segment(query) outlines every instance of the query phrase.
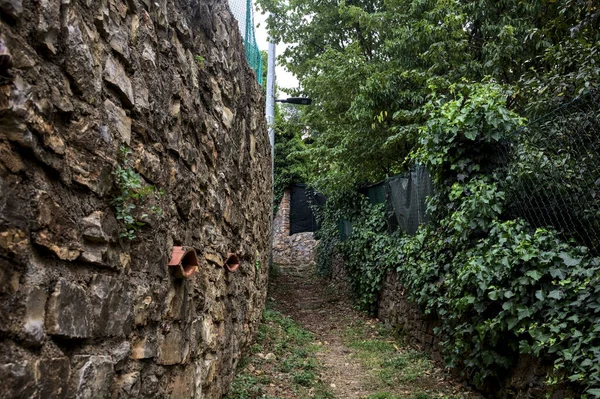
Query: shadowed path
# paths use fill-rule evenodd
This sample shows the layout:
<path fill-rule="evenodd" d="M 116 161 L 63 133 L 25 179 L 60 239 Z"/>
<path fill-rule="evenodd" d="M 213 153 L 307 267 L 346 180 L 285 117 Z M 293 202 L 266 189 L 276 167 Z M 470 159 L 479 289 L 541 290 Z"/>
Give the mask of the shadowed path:
<path fill-rule="evenodd" d="M 416 351 L 401 344 L 382 331 L 381 323 L 354 309 L 350 298 L 343 284 L 334 284 L 315 276 L 313 266 L 280 266 L 278 275 L 271 277 L 269 297 L 275 308 L 301 324 L 315 335 L 315 341 L 322 349 L 315 354 L 322 367 L 320 374 L 322 380 L 330 389 L 336 398 L 424 398 L 474 398 L 478 396 L 467 392 L 462 386 L 448 378 L 445 373 Z M 416 362 L 424 364 L 416 369 L 410 364 L 402 370 L 393 369 L 390 378 L 381 378 L 388 371 L 383 365 L 388 357 L 399 361 L 414 355 L 418 355 Z M 397 379 L 395 374 L 401 375 L 410 369 L 413 374 Z M 383 359 L 376 359 L 381 348 Z M 391 354 L 386 348 L 392 348 Z"/>

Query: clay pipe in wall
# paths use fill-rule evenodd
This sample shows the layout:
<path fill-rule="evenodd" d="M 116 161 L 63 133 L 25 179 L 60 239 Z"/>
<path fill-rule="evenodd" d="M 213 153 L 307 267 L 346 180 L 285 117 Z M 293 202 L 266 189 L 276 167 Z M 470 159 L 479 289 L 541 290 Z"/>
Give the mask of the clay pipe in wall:
<path fill-rule="evenodd" d="M 195 249 L 191 247 L 177 246 L 172 248 L 172 254 L 171 259 L 168 264 L 169 267 L 174 267 L 176 278 L 188 278 L 198 271 L 199 264 L 197 255 Z"/>
<path fill-rule="evenodd" d="M 224 264 L 224 266 L 227 270 L 231 272 L 235 272 L 239 267 L 240 263 L 239 259 L 236 254 L 232 253 L 229 253 L 227 258 Z"/>

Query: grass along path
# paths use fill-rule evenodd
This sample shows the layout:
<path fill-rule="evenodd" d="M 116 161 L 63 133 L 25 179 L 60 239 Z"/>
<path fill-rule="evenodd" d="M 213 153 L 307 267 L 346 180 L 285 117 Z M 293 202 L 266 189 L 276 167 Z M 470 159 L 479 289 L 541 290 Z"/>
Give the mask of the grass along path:
<path fill-rule="evenodd" d="M 242 363 L 227 399 L 286 399 L 290 398 L 385 399 L 468 399 L 480 397 L 454 381 L 424 354 L 402 343 L 402 339 L 395 337 L 378 321 L 354 310 L 343 288 L 329 284 L 315 276 L 309 267 L 281 267 L 276 275 L 271 277 L 268 307 L 265 311 L 258 338 L 249 355 Z"/>

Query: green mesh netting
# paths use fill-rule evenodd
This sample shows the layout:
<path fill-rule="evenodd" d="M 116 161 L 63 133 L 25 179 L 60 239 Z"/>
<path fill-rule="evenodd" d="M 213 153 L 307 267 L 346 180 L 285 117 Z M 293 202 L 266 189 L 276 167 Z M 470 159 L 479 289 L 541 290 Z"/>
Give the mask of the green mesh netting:
<path fill-rule="evenodd" d="M 244 38 L 245 52 L 247 61 L 256 74 L 258 82 L 262 85 L 262 58 L 256 42 L 255 33 L 253 9 L 252 0 L 229 0 L 229 5 L 232 12 L 238 23 L 239 29 Z"/>

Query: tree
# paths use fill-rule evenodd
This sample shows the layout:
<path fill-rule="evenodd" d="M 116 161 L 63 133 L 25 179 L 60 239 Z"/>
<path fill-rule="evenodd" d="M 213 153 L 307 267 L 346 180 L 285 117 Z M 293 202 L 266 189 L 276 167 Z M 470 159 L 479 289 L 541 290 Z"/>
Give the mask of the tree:
<path fill-rule="evenodd" d="M 306 146 L 302 138 L 302 133 L 303 127 L 300 121 L 300 115 L 301 111 L 293 106 L 286 104 L 281 105 L 277 104 L 276 108 L 274 128 L 275 132 L 274 177 L 274 203 L 277 207 L 281 199 L 286 188 L 295 183 L 302 183 L 306 182 L 308 173 L 305 155 Z"/>
<path fill-rule="evenodd" d="M 314 173 L 312 180 L 319 190 L 326 193 L 362 182 L 379 180 L 386 175 L 403 170 L 408 156 L 417 146 L 418 128 L 428 118 L 424 106 L 432 94 L 446 91 L 456 83 L 492 81 L 504 85 L 510 94 L 509 106 L 524 115 L 552 106 L 598 83 L 599 69 L 599 7 L 592 1 L 572 0 L 561 2 L 542 0 L 527 2 L 516 0 L 385 0 L 365 1 L 259 0 L 258 5 L 272 14 L 267 24 L 272 37 L 292 44 L 278 59 L 299 78 L 301 88 L 297 94 L 308 95 L 315 101 L 303 116 L 303 121 L 314 133 L 314 143 L 308 150 Z"/>

